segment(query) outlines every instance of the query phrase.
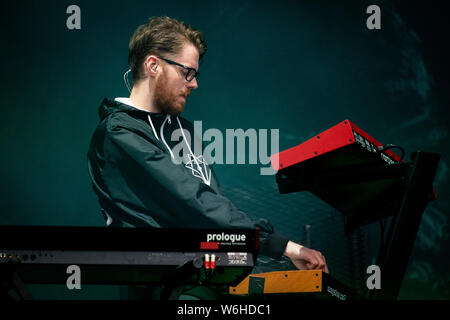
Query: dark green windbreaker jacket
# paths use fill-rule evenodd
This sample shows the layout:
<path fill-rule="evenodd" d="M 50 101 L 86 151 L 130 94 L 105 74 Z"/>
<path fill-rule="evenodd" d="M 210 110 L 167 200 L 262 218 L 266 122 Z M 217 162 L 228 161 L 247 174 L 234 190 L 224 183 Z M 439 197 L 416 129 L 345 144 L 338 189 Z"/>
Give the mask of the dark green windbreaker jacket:
<path fill-rule="evenodd" d="M 131 227 L 196 228 L 260 228 L 260 254 L 280 260 L 288 240 L 274 232 L 273 226 L 265 219 L 253 220 L 246 214 L 240 210 L 228 199 L 221 194 L 218 181 L 212 168 L 202 162 L 202 158 L 199 154 L 194 158 L 190 152 L 182 155 L 191 159 L 190 165 L 173 163 L 171 154 L 174 147 L 183 140 L 171 141 L 173 130 L 183 128 L 194 138 L 194 129 L 192 123 L 180 116 L 175 117 L 160 113 L 153 113 L 138 109 L 122 102 L 104 99 L 99 108 L 100 122 L 93 135 L 88 153 L 88 168 L 94 191 L 97 195 L 108 226 Z M 195 152 L 190 145 L 190 138 L 186 138 L 191 151 Z"/>

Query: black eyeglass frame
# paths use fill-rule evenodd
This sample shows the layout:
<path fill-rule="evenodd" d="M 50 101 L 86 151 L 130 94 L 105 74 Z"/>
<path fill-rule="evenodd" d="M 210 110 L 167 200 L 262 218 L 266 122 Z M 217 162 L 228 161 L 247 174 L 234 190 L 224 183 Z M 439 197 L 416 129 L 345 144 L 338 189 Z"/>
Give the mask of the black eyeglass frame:
<path fill-rule="evenodd" d="M 195 69 L 176 62 L 162 57 L 157 57 L 160 59 L 170 64 L 178 66 L 187 70 L 187 72 L 185 78 L 188 82 L 192 81 L 195 77 L 197 80 L 200 75 L 200 72 L 199 72 Z M 190 80 L 189 80 L 191 72 L 193 72 L 193 75 Z"/>

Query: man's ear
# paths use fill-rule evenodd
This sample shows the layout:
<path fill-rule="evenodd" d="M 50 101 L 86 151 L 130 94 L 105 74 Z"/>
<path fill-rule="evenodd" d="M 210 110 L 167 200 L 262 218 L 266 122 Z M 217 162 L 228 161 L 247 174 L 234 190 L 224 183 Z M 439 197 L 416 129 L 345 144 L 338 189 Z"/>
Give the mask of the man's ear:
<path fill-rule="evenodd" d="M 157 74 L 159 66 L 159 61 L 157 57 L 153 55 L 151 55 L 145 60 L 144 64 L 146 72 L 146 75 L 153 77 Z"/>

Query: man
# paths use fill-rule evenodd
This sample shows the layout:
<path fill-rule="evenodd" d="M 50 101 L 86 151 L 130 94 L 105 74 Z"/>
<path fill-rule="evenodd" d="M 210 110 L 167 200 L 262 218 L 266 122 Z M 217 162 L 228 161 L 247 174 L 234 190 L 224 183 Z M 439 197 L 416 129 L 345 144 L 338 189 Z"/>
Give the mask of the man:
<path fill-rule="evenodd" d="M 108 225 L 115 226 L 148 227 L 215 228 L 260 228 L 261 242 L 260 254 L 279 260 L 285 255 L 300 269 L 321 269 L 328 273 L 325 257 L 319 252 L 299 245 L 275 233 L 271 224 L 265 219 L 254 221 L 220 193 L 217 179 L 212 169 L 208 167 L 200 154 L 194 154 L 184 131 L 195 137 L 192 123 L 181 117 L 187 98 L 198 86 L 197 79 L 200 61 L 207 49 L 202 33 L 174 19 L 167 17 L 154 17 L 146 24 L 140 26 L 131 38 L 129 46 L 129 63 L 132 74 L 133 86 L 129 98 L 117 98 L 113 101 L 104 99 L 99 109 L 100 122 L 93 136 L 88 155 L 89 173 Z M 187 163 L 176 164 L 173 149 L 176 141 L 170 139 L 174 131 L 180 129 L 186 147 L 183 156 Z"/>

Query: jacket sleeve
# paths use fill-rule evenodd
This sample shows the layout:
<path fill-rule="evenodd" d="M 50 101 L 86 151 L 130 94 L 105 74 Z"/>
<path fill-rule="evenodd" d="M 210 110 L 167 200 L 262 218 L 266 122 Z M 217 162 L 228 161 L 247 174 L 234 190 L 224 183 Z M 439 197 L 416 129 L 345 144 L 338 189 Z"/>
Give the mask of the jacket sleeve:
<path fill-rule="evenodd" d="M 280 261 L 288 240 L 274 232 L 273 226 L 266 219 L 253 220 L 246 214 L 237 208 L 230 200 L 216 192 L 200 179 L 194 176 L 181 165 L 174 164 L 169 154 L 164 152 L 147 137 L 132 129 L 112 125 L 106 132 L 104 144 L 105 164 L 102 176 L 114 208 L 118 208 L 114 216 L 120 220 L 128 221 L 128 225 L 139 226 L 200 228 L 260 228 L 260 253 Z"/>

